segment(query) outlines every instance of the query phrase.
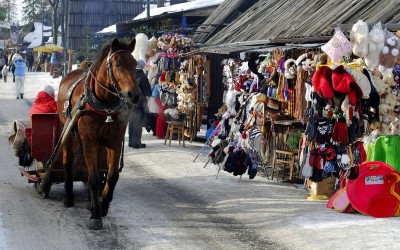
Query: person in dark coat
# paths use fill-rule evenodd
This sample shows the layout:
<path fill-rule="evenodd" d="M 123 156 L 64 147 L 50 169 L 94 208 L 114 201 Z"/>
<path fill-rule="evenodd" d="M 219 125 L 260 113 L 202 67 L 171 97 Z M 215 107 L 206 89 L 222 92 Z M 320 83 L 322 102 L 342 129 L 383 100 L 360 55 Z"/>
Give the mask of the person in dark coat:
<path fill-rule="evenodd" d="M 148 109 L 148 99 L 152 93 L 150 84 L 148 79 L 146 75 L 143 70 L 145 66 L 145 63 L 142 59 L 137 61 L 136 73 L 137 81 L 139 85 L 141 92 L 141 96 L 140 94 L 139 100 L 134 106 L 132 110 L 129 122 L 128 132 L 129 136 L 129 141 L 128 146 L 134 148 L 144 148 L 147 146 L 141 142 L 142 136 L 142 127 L 147 127 Z"/>
<path fill-rule="evenodd" d="M 32 72 L 33 71 L 34 57 L 32 53 L 33 52 L 29 52 L 27 56 L 28 66 L 28 72 Z"/>

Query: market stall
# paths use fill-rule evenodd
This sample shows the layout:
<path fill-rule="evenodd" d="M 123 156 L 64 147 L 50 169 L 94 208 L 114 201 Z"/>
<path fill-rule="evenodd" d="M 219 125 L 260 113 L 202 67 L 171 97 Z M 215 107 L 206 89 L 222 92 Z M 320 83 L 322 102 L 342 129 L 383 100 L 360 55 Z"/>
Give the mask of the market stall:
<path fill-rule="evenodd" d="M 251 53 L 240 59 L 224 60 L 225 105 L 221 108 L 222 117 L 220 129 L 214 133 L 211 142 L 215 139 L 220 143 L 227 139 L 229 146 L 225 146 L 226 161 L 218 164 L 223 165 L 225 170 L 229 171 L 229 160 L 232 153 L 243 150 L 243 162 L 251 155 L 252 150 L 261 154 L 265 161 L 274 167 L 277 156 L 275 151 L 296 151 L 291 142 L 294 132 L 304 132 L 295 146 L 300 145 L 296 158 L 297 164 L 290 166 L 290 179 L 293 171 L 308 179 L 312 183 L 318 183 L 328 178 L 336 179 L 336 187 L 345 186 L 348 180 L 357 178 L 360 164 L 368 160 L 377 160 L 385 162 L 398 169 L 398 145 L 400 131 L 399 112 L 400 102 L 398 96 L 399 73 L 398 58 L 399 38 L 393 33 L 384 29 L 378 24 L 369 29 L 368 25 L 360 21 L 354 25 L 349 40 L 338 27 L 331 40 L 317 49 L 274 49 L 263 55 Z M 290 120 L 292 125 L 300 121 L 307 128 L 289 126 L 283 129 L 282 139 L 276 135 L 281 131 L 279 120 Z M 243 169 L 252 167 L 249 160 L 246 166 L 236 166 Z M 330 192 L 334 193 L 334 184 Z M 217 150 L 215 142 L 213 151 Z"/>

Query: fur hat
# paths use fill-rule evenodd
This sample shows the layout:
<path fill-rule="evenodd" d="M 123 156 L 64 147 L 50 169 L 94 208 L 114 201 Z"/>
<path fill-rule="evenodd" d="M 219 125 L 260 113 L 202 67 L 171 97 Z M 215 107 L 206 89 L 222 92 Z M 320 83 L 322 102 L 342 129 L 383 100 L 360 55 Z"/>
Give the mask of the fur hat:
<path fill-rule="evenodd" d="M 149 43 L 148 37 L 143 33 L 138 33 L 135 37 L 136 42 L 134 51 L 132 53 L 133 57 L 137 60 L 141 60 L 140 59 L 146 61 L 147 51 Z"/>
<path fill-rule="evenodd" d="M 52 97 L 55 98 L 55 93 L 54 89 L 51 85 L 47 84 L 43 85 L 40 90 L 40 91 L 44 91 L 45 92 Z"/>
<path fill-rule="evenodd" d="M 349 98 L 349 103 L 354 106 L 355 106 L 357 102 L 362 96 L 362 92 L 361 90 L 352 77 L 344 68 L 341 64 L 332 72 L 332 85 L 334 90 L 340 93 L 344 94 L 348 94 Z"/>
<path fill-rule="evenodd" d="M 361 98 L 367 99 L 370 97 L 371 89 L 371 85 L 368 79 L 363 73 L 358 70 L 350 70 L 350 73 L 353 78 L 357 84 L 360 88 L 363 94 L 363 97 Z"/>
<path fill-rule="evenodd" d="M 331 99 L 334 95 L 334 92 L 333 92 L 331 80 L 332 76 L 332 69 L 326 66 L 321 66 L 314 74 L 312 78 L 312 83 L 315 91 L 321 96 L 322 96 L 327 99 Z"/>
<path fill-rule="evenodd" d="M 284 74 L 285 78 L 290 79 L 292 79 L 296 77 L 296 69 L 295 65 L 296 61 L 294 59 L 290 58 L 291 59 L 286 60 L 284 64 L 285 69 Z"/>

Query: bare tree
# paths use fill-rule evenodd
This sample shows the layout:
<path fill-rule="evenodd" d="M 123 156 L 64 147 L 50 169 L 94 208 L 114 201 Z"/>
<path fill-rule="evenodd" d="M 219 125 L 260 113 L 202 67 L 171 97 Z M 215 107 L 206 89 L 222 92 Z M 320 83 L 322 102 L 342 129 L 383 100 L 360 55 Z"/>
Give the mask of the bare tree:
<path fill-rule="evenodd" d="M 23 0 L 23 23 L 28 24 L 42 20 L 39 22 L 43 22 L 44 15 L 44 11 L 46 11 L 49 9 L 49 5 L 47 1 L 48 0 Z"/>
<path fill-rule="evenodd" d="M 58 24 L 57 20 L 58 22 L 57 16 L 58 12 L 57 12 L 59 5 L 60 0 L 48 0 L 49 3 L 51 7 L 52 11 L 52 15 L 53 19 L 52 22 L 52 26 L 53 44 L 57 44 L 58 32 L 58 28 L 57 30 Z"/>

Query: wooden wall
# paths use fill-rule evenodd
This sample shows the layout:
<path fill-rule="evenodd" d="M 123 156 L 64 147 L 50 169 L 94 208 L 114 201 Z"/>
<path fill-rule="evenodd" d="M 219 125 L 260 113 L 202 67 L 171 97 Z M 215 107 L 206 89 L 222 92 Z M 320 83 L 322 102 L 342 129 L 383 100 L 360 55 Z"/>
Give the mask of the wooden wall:
<path fill-rule="evenodd" d="M 84 37 L 88 31 L 95 32 L 99 31 L 108 26 L 124 21 L 132 19 L 144 10 L 143 1 L 139 0 L 138 1 L 126 0 L 69 0 L 69 9 L 68 44 L 69 48 L 75 50 L 81 49 Z"/>

